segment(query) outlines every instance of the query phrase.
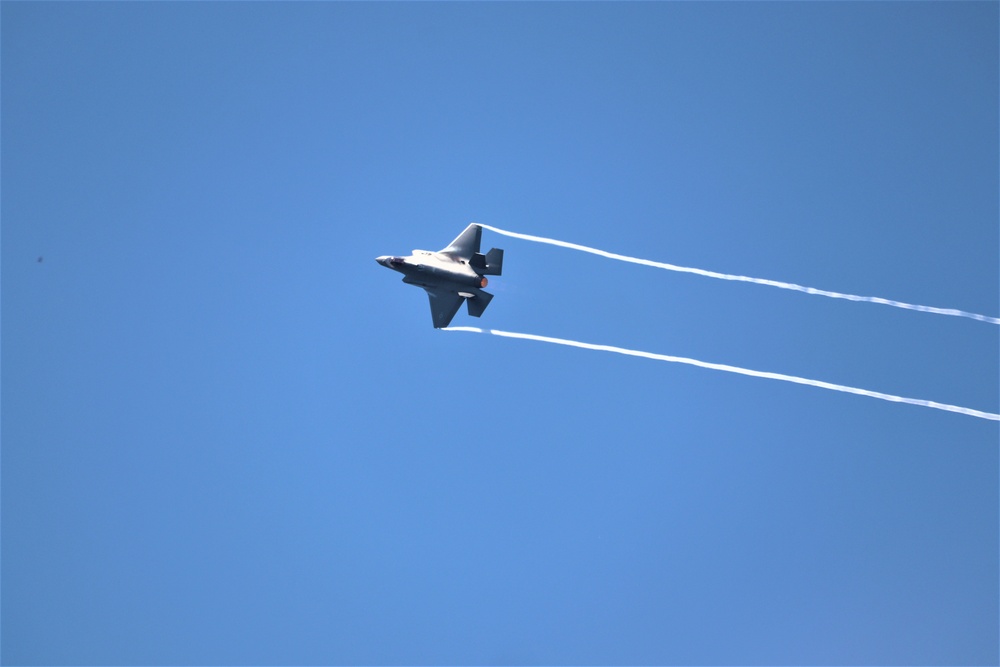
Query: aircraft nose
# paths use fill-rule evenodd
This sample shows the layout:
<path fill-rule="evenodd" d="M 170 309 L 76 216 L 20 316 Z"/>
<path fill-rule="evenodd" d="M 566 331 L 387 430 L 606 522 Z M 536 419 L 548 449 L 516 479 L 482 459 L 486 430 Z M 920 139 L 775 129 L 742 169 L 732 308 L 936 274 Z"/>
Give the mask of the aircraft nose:
<path fill-rule="evenodd" d="M 380 264 L 384 266 L 386 265 L 386 261 L 388 260 L 388 256 L 380 256 L 375 258 L 375 261 Z"/>

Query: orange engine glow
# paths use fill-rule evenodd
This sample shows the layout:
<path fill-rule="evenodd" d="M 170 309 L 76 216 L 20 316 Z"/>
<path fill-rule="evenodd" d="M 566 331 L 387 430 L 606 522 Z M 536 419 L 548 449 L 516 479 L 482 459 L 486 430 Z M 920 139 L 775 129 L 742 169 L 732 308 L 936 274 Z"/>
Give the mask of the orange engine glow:
<path fill-rule="evenodd" d="M 481 280 L 480 287 L 484 288 L 488 285 L 488 281 L 486 277 L 484 275 Z"/>

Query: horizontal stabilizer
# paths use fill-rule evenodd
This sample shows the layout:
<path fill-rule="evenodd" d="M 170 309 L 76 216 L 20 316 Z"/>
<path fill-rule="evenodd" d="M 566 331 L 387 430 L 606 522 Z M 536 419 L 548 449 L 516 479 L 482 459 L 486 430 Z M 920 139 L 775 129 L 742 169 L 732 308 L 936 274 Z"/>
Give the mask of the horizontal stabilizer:
<path fill-rule="evenodd" d="M 473 298 L 466 299 L 467 308 L 469 316 L 477 317 L 481 316 L 493 298 L 492 294 L 477 289 Z"/>

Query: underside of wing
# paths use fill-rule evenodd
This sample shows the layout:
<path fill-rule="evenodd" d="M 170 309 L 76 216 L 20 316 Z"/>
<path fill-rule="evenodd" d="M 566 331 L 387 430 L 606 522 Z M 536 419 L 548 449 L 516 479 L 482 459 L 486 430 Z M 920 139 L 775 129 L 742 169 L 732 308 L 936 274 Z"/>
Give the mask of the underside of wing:
<path fill-rule="evenodd" d="M 441 289 L 424 288 L 428 295 L 432 314 L 433 324 L 434 328 L 440 328 L 447 327 L 460 307 L 464 299 L 455 292 Z"/>
<path fill-rule="evenodd" d="M 478 224 L 471 224 L 445 248 L 439 252 L 455 258 L 470 260 L 474 254 L 479 252 L 480 248 L 482 229 Z"/>

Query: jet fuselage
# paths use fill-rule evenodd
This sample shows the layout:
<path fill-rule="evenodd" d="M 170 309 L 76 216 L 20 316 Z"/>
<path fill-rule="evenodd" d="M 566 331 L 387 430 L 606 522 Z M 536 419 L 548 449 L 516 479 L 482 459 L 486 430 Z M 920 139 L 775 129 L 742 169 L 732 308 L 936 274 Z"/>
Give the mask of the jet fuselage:
<path fill-rule="evenodd" d="M 476 273 L 465 259 L 454 259 L 441 253 L 418 250 L 414 250 L 412 255 L 403 257 L 395 256 L 382 256 L 375 259 L 378 263 L 403 274 L 407 283 L 427 287 L 457 288 L 462 286 L 479 288 L 486 287 L 488 280 Z"/>

